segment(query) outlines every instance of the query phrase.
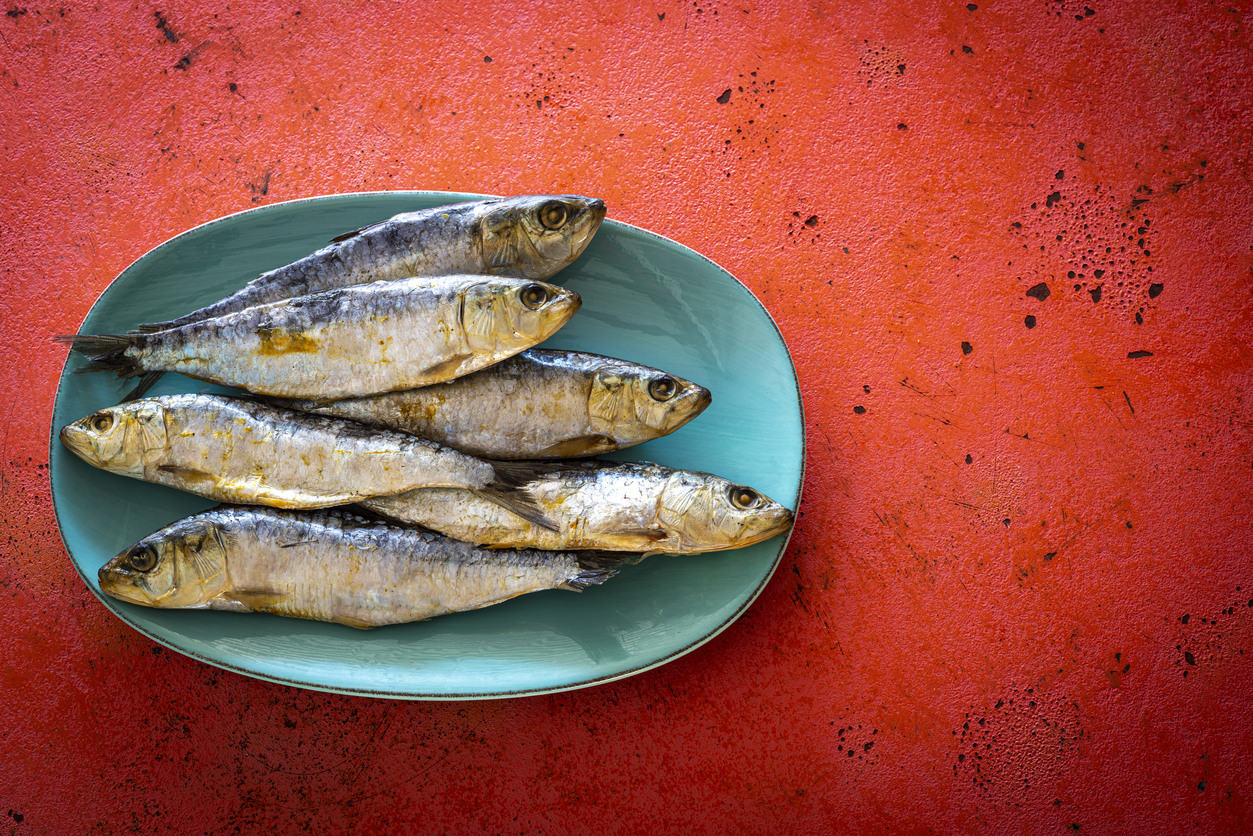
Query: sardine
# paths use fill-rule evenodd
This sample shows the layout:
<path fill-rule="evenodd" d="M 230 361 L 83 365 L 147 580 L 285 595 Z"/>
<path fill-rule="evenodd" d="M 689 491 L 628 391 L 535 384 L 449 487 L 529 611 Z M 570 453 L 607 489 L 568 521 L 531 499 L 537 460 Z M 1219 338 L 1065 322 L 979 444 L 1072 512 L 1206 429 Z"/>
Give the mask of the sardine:
<path fill-rule="evenodd" d="M 306 412 L 344 417 L 370 425 L 405 431 L 476 456 L 494 459 L 530 459 L 590 456 L 632 446 L 671 433 L 693 419 L 711 403 L 709 390 L 666 372 L 626 361 L 580 352 L 530 349 L 495 365 L 447 383 L 416 389 L 326 403 L 313 401 L 277 401 L 281 405 Z"/>
<path fill-rule="evenodd" d="M 531 462 L 529 475 L 517 474 L 524 491 L 556 526 L 555 531 L 538 527 L 461 489 L 419 489 L 399 495 L 364 500 L 360 505 L 385 517 L 425 527 L 461 540 L 496 547 L 555 549 L 590 549 L 655 553 L 695 553 L 745 547 L 783 533 L 793 522 L 793 512 L 751 488 L 707 473 L 673 469 L 652 463 L 584 462 Z"/>
<path fill-rule="evenodd" d="M 527 496 L 512 488 L 506 463 L 498 467 L 473 457 L 400 432 L 368 428 L 348 420 L 296 412 L 253 401 L 214 395 L 182 394 L 145 399 L 103 409 L 62 428 L 60 440 L 84 461 L 110 472 L 183 490 L 222 502 L 266 505 L 290 509 L 322 508 L 431 485 L 456 486 L 502 502 L 544 524 Z"/>
<path fill-rule="evenodd" d="M 151 334 L 65 336 L 57 339 L 92 359 L 75 373 L 113 371 L 123 378 L 173 370 L 193 378 L 275 397 L 330 400 L 411 388 L 449 380 L 495 363 L 547 338 L 573 316 L 581 302 L 577 293 L 535 280 L 466 275 L 404 279 L 326 291 L 253 308 Z"/>
<path fill-rule="evenodd" d="M 101 590 L 117 599 L 148 607 L 261 612 L 338 623 L 362 629 L 422 620 L 443 614 L 482 608 L 525 593 L 548 589 L 580 590 L 610 578 L 623 561 L 604 555 L 482 549 L 435 534 L 363 519 L 342 511 L 289 512 L 255 508 L 221 507 L 174 522 L 117 555 L 98 571 Z"/>
<path fill-rule="evenodd" d="M 173 320 L 139 326 L 141 332 L 162 331 L 275 301 L 358 284 L 420 276 L 464 274 L 494 275 L 546 280 L 576 259 L 583 251 L 605 218 L 606 209 L 603 200 L 571 195 L 533 195 L 479 200 L 397 215 L 388 220 L 336 237 L 331 244 L 304 258 L 259 276 L 233 295 Z"/>

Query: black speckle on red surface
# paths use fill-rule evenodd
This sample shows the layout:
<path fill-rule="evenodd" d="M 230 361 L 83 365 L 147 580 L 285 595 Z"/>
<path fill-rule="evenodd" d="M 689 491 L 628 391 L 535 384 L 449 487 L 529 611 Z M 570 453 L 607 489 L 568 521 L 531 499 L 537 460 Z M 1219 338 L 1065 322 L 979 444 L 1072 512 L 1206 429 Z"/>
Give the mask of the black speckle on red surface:
<path fill-rule="evenodd" d="M 1046 282 L 1040 282 L 1026 291 L 1026 296 L 1035 298 L 1041 301 L 1046 300 L 1050 295 L 1050 290 Z"/>
<path fill-rule="evenodd" d="M 176 43 L 180 40 L 179 35 L 170 27 L 166 18 L 160 11 L 155 11 L 154 14 L 156 28 L 162 33 L 169 42 Z"/>

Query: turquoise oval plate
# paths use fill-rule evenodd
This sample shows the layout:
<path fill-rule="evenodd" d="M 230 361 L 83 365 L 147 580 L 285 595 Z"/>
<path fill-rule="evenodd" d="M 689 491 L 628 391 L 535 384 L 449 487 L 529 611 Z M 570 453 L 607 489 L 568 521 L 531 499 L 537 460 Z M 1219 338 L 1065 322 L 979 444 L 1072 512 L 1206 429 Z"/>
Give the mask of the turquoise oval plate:
<path fill-rule="evenodd" d="M 122 620 L 157 642 L 199 660 L 264 680 L 332 692 L 411 699 L 468 699 L 540 694 L 592 685 L 651 669 L 701 646 L 742 614 L 769 580 L 787 546 L 785 535 L 746 549 L 691 556 L 655 556 L 580 594 L 546 590 L 484 609 L 368 631 L 271 615 L 149 609 L 121 602 L 99 592 L 97 571 L 109 558 L 160 527 L 215 504 L 198 497 L 97 470 L 67 451 L 56 438 L 61 426 L 118 401 L 128 388 L 109 374 L 71 375 L 84 360 L 73 356 L 62 373 L 53 416 L 50 455 L 53 499 L 63 541 L 85 584 Z M 553 280 L 582 294 L 582 309 L 545 347 L 590 351 L 659 367 L 710 388 L 714 400 L 705 413 L 673 435 L 618 453 L 615 458 L 656 461 L 669 466 L 712 472 L 753 487 L 795 510 L 803 480 L 804 426 L 798 384 L 790 355 L 771 317 L 753 295 L 729 273 L 690 249 L 635 227 L 607 220 L 580 259 Z M 228 216 L 185 232 L 139 258 L 106 289 L 83 322 L 82 333 L 113 333 L 185 313 L 233 292 L 258 274 L 308 255 L 336 235 L 398 214 L 480 196 L 429 192 L 388 192 L 327 196 L 271 205 Z M 212 390 L 209 386 L 177 375 L 166 375 L 149 394 Z"/>

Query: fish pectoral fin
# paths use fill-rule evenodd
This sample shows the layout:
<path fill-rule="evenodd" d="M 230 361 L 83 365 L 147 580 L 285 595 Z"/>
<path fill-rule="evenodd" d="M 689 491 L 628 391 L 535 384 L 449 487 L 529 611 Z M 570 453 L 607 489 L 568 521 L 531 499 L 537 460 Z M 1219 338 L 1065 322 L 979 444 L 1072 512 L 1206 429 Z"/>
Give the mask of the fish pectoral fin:
<path fill-rule="evenodd" d="M 636 529 L 626 528 L 616 529 L 614 533 L 629 537 L 638 537 L 653 542 L 661 541 L 666 539 L 668 535 L 665 531 L 658 529 L 640 528 Z"/>
<path fill-rule="evenodd" d="M 373 629 L 376 625 L 367 622 L 363 620 L 354 618 L 349 616 L 337 616 L 333 621 L 356 629 L 365 630 Z"/>
<path fill-rule="evenodd" d="M 287 594 L 270 590 L 233 590 L 217 597 L 220 600 L 238 605 L 242 611 L 263 612 L 271 612 L 289 597 Z"/>
<path fill-rule="evenodd" d="M 169 465 L 158 465 L 157 470 L 179 479 L 190 491 L 208 491 L 216 487 L 220 481 L 218 477 L 207 472 L 196 469 Z"/>
<path fill-rule="evenodd" d="M 615 449 L 618 445 L 610 438 L 602 434 L 592 434 L 564 440 L 544 448 L 539 455 L 551 458 L 572 458 L 595 455 Z"/>
<path fill-rule="evenodd" d="M 423 374 L 428 377 L 433 377 L 442 378 L 453 375 L 464 362 L 475 355 L 469 353 L 465 353 L 436 364 L 424 370 Z"/>

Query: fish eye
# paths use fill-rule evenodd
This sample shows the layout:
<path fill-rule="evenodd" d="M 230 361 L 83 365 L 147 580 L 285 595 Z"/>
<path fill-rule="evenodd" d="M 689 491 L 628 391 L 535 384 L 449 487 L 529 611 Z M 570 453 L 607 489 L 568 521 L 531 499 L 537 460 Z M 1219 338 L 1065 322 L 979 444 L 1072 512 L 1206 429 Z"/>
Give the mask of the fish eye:
<path fill-rule="evenodd" d="M 541 223 L 547 230 L 558 230 L 565 224 L 568 218 L 567 208 L 559 201 L 549 201 L 541 206 L 537 213 Z"/>
<path fill-rule="evenodd" d="M 652 380 L 649 384 L 648 389 L 650 396 L 659 401 L 664 402 L 674 397 L 678 390 L 677 382 L 672 378 L 667 376 Z"/>
<path fill-rule="evenodd" d="M 130 557 L 128 561 L 130 567 L 137 571 L 143 572 L 147 572 L 153 569 L 157 562 L 157 552 L 150 546 L 145 546 L 136 550 Z"/>
<path fill-rule="evenodd" d="M 93 417 L 90 421 L 90 425 L 92 429 L 98 432 L 107 432 L 113 425 L 114 421 L 113 416 L 109 413 L 102 413 Z"/>
<path fill-rule="evenodd" d="M 520 299 L 523 305 L 531 310 L 537 310 L 550 299 L 549 291 L 543 285 L 537 284 L 530 284 L 523 287 L 520 292 Z"/>
<path fill-rule="evenodd" d="M 761 496 L 755 491 L 749 488 L 742 486 L 733 486 L 729 493 L 732 504 L 736 507 L 742 510 L 749 510 L 756 507 L 761 504 Z"/>

